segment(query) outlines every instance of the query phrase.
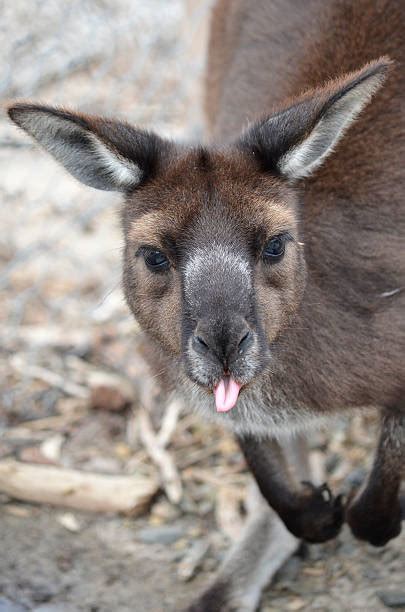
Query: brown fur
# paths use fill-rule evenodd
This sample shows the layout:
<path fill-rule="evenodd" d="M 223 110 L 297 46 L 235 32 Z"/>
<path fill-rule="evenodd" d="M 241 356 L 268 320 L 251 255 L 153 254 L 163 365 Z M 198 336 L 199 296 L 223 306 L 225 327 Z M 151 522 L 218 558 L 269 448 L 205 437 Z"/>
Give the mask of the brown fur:
<path fill-rule="evenodd" d="M 226 202 L 228 212 L 244 230 L 246 234 L 270 236 L 287 229 L 297 238 L 297 222 L 294 212 L 295 203 L 281 182 L 263 175 L 242 155 L 217 152 L 211 153 L 211 166 L 209 174 L 198 165 L 199 152 L 174 161 L 155 178 L 129 199 L 124 209 L 124 227 L 126 238 L 125 274 L 124 279 L 127 297 L 135 315 L 147 330 L 174 355 L 181 354 L 180 331 L 181 324 L 178 305 L 181 299 L 181 279 L 176 270 L 177 264 L 175 254 L 170 258 L 175 273 L 169 278 L 152 275 L 146 271 L 141 260 L 134 261 L 133 255 L 142 243 L 164 248 L 170 253 L 167 243 L 180 244 L 190 225 L 198 219 L 205 204 L 207 189 L 214 190 L 219 201 Z M 281 268 L 272 272 L 272 283 L 275 289 L 286 291 L 291 287 L 290 295 L 285 294 L 285 313 L 277 307 L 278 297 L 268 293 L 265 268 L 258 269 L 259 308 L 264 312 L 270 311 L 274 314 L 266 323 L 267 336 L 271 342 L 280 332 L 282 324 L 297 307 L 303 271 L 294 278 L 297 260 L 302 262 L 302 246 L 297 243 L 290 250 Z M 139 214 L 139 210 L 149 211 Z"/>
<path fill-rule="evenodd" d="M 405 46 L 403 36 L 405 24 L 405 6 L 401 2 L 360 0 L 356 2 L 343 0 L 275 1 L 255 0 L 251 2 L 222 0 L 218 2 L 213 12 L 207 76 L 206 107 L 211 139 L 228 139 L 267 108 L 277 106 L 282 101 L 341 72 L 349 71 L 381 54 L 387 54 L 397 62 L 397 69 L 380 93 L 339 145 L 333 157 L 308 181 L 302 194 L 302 226 L 304 230 L 305 254 L 309 272 L 306 293 L 299 316 L 284 337 L 286 371 L 291 385 L 296 385 L 322 409 L 328 410 L 340 403 L 341 407 L 369 404 L 392 407 L 403 412 L 403 398 L 405 394 L 405 220 L 404 197 L 405 121 L 402 101 L 405 91 Z M 404 417 L 384 417 L 379 449 L 368 485 L 356 502 L 351 505 L 347 517 L 356 535 L 380 545 L 399 532 L 398 490 L 404 459 Z M 366 525 L 366 516 L 374 520 Z"/>
<path fill-rule="evenodd" d="M 216 417 L 237 432 L 243 452 L 265 498 L 295 535 L 311 541 L 324 541 L 339 532 L 344 514 L 340 496 L 334 499 L 327 488 L 292 484 L 283 466 L 282 448 L 268 439 L 351 408 L 377 406 L 383 413 L 380 442 L 371 475 L 359 496 L 346 508 L 346 517 L 355 535 L 380 546 L 399 533 L 401 516 L 398 493 L 405 452 L 404 398 L 405 394 L 405 171 L 405 71 L 405 3 L 391 0 L 219 0 L 213 12 L 206 85 L 206 107 L 211 143 L 209 148 L 179 147 L 126 125 L 28 104 L 10 107 L 10 116 L 40 142 L 79 179 L 95 187 L 126 192 L 122 215 L 125 238 L 124 288 L 128 304 L 147 334 L 147 358 L 164 388 L 178 391 L 211 418 L 214 413 L 212 388 L 228 369 L 231 353 L 234 378 L 244 385 L 235 408 Z M 316 126 L 327 124 L 329 110 L 371 81 L 367 102 L 384 81 L 391 61 L 396 64 L 385 84 L 338 143 L 331 157 L 301 184 L 292 184 L 282 160 L 312 136 Z M 274 265 L 265 262 L 265 244 L 282 232 L 289 234 L 284 257 Z M 142 249 L 149 248 L 162 250 L 170 263 L 164 274 L 148 269 Z M 189 355 L 199 329 L 217 334 L 214 349 L 204 342 Z M 187 266 L 203 244 L 204 256 L 194 268 L 194 286 L 187 290 Z M 240 348 L 246 329 L 253 338 L 248 359 Z"/>
<path fill-rule="evenodd" d="M 148 191 L 149 202 L 163 202 L 161 213 L 151 213 L 144 221 L 153 220 L 152 244 L 162 244 L 155 232 L 164 234 L 178 228 L 174 242 L 201 211 L 207 189 L 215 189 L 247 231 L 265 226 L 267 236 L 283 228 L 298 232 L 304 245 L 296 244 L 291 256 L 272 276 L 272 291 L 259 268 L 255 275 L 260 312 L 271 314 L 263 318 L 268 341 L 279 340 L 277 367 L 271 378 L 272 387 L 288 384 L 290 398 L 321 413 L 368 405 L 396 407 L 405 392 L 405 259 L 404 255 L 405 215 L 403 211 L 404 175 L 402 164 L 405 146 L 404 119 L 399 96 L 405 89 L 403 70 L 398 69 L 339 145 L 334 154 L 299 193 L 299 207 L 280 181 L 258 174 L 255 168 L 235 155 L 211 154 L 210 171 L 189 159 L 171 167 L 169 176 L 159 177 L 160 187 L 171 189 L 169 199 Z M 289 98 L 290 102 L 304 99 L 299 92 L 346 71 L 350 71 L 383 54 L 388 54 L 399 63 L 405 61 L 402 36 L 405 19 L 405 9 L 392 2 L 288 2 L 244 2 L 223 0 L 214 8 L 207 75 L 206 106 L 212 140 L 232 140 L 245 124 Z M 180 323 L 165 316 L 166 339 Z M 137 218 L 130 222 L 136 235 L 147 228 Z M 397 479 L 391 488 L 387 477 L 387 499 L 398 494 Z M 155 329 L 162 314 L 155 312 L 154 318 L 146 322 L 148 329 Z M 297 312 L 305 277 L 305 295 Z M 324 92 L 344 82 L 337 79 Z"/>
<path fill-rule="evenodd" d="M 397 403 L 405 384 L 405 340 L 398 342 L 398 334 L 405 336 L 404 293 L 385 299 L 379 296 L 388 290 L 405 287 L 405 259 L 404 255 L 405 215 L 403 208 L 405 177 L 401 160 L 405 160 L 405 122 L 400 97 L 405 88 L 405 71 L 399 67 L 342 141 L 333 155 L 305 186 L 300 213 L 304 230 L 305 253 L 309 272 L 307 295 L 300 318 L 290 333 L 291 358 L 307 370 L 296 382 L 312 381 L 312 372 L 321 373 L 321 379 L 311 393 L 319 406 Z M 403 28 L 405 24 L 405 6 L 397 2 L 361 0 L 357 2 L 312 0 L 307 2 L 255 0 L 251 2 L 225 0 L 217 3 L 213 13 L 206 92 L 206 106 L 213 139 L 230 138 L 255 117 L 284 100 L 339 73 L 352 70 L 375 57 L 387 54 L 403 66 L 405 59 Z M 359 269 L 353 260 L 357 253 L 367 256 Z M 294 365 L 290 370 L 290 380 L 297 378 Z M 351 308 L 362 311 L 363 316 L 350 312 Z M 297 347 L 301 347 L 306 356 L 297 355 Z M 370 359 L 359 360 L 359 354 Z M 383 340 L 384 350 L 379 349 Z"/>

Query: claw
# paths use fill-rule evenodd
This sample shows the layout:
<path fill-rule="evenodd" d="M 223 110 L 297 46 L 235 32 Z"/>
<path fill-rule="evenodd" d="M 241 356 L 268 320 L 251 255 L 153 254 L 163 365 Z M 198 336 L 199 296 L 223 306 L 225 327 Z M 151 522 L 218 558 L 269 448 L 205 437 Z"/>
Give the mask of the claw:
<path fill-rule="evenodd" d="M 308 481 L 304 480 L 306 481 L 301 481 L 301 483 L 303 486 L 308 488 L 313 492 L 317 490 L 317 488 L 312 482 Z"/>
<path fill-rule="evenodd" d="M 294 514 L 286 524 L 293 534 L 311 543 L 317 543 L 326 541 L 336 537 L 340 530 L 344 520 L 343 503 L 342 504 L 343 497 L 341 493 L 335 497 L 332 492 L 327 483 L 317 486 L 308 481 L 302 481 L 302 485 L 304 489 L 301 493 L 300 504 Z"/>
<path fill-rule="evenodd" d="M 333 498 L 332 492 L 327 484 L 328 483 L 324 483 L 319 487 L 319 491 L 323 498 L 325 502 L 331 502 Z"/>
<path fill-rule="evenodd" d="M 332 502 L 334 498 L 330 488 L 326 482 L 319 486 L 315 485 L 309 481 L 301 481 L 302 485 L 310 489 L 312 493 L 316 494 L 321 495 L 325 502 Z"/>

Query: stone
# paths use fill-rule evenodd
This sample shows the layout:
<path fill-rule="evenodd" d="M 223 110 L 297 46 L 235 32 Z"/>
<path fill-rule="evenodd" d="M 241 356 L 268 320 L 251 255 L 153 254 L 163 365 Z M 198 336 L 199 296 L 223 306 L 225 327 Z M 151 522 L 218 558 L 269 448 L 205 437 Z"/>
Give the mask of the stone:
<path fill-rule="evenodd" d="M 172 544 L 184 536 L 184 529 L 177 526 L 165 526 L 163 527 L 150 527 L 141 529 L 136 533 L 136 538 L 142 542 L 148 544 L 161 544 L 168 545 Z"/>
<path fill-rule="evenodd" d="M 26 607 L 12 601 L 5 597 L 0 595 L 0 612 L 24 612 L 28 609 Z"/>
<path fill-rule="evenodd" d="M 400 608 L 405 607 L 405 591 L 380 591 L 376 593 L 380 600 L 386 607 L 391 608 Z"/>

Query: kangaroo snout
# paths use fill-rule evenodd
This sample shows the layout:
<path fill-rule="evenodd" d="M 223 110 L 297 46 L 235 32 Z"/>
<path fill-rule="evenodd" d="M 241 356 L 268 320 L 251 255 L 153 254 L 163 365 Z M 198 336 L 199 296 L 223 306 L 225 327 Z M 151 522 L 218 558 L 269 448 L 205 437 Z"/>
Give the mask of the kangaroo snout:
<path fill-rule="evenodd" d="M 267 352 L 261 341 L 260 330 L 255 328 L 254 324 L 238 313 L 231 313 L 224 318 L 205 317 L 200 319 L 188 339 L 185 355 L 186 369 L 188 376 L 196 383 L 213 391 L 215 399 L 216 410 L 224 413 L 235 406 L 240 390 L 262 372 L 267 362 Z"/>
<path fill-rule="evenodd" d="M 220 325 L 213 324 L 209 319 L 203 319 L 198 322 L 192 337 L 192 349 L 201 356 L 206 356 L 218 361 L 226 374 L 232 366 L 233 362 L 243 355 L 245 355 L 254 342 L 254 333 L 244 318 L 235 316 L 224 324 Z"/>

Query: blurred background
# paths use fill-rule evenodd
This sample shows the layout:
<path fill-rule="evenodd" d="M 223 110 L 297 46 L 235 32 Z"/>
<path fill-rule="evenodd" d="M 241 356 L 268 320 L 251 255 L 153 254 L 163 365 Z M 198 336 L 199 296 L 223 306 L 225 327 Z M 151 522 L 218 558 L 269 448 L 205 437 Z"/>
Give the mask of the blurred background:
<path fill-rule="evenodd" d="M 137 326 L 128 313 L 120 287 L 121 240 L 118 215 L 119 196 L 86 188 L 73 180 L 8 121 L 3 111 L 0 118 L 0 511 L 0 612 L 89 610 L 94 611 L 179 610 L 211 579 L 244 519 L 243 498 L 248 479 L 241 455 L 230 435 L 163 401 L 158 417 L 144 413 L 138 399 L 144 376 L 136 355 Z M 72 0 L 65 2 L 38 0 L 0 1 L 0 95 L 3 103 L 22 97 L 118 117 L 177 139 L 202 138 L 204 129 L 201 100 L 209 15 L 212 0 Z M 369 610 L 405 605 L 403 585 L 404 535 L 382 550 L 354 542 L 346 530 L 338 540 L 291 559 L 265 594 L 261 610 Z M 372 417 L 355 417 L 349 422 L 335 422 L 328 435 L 313 435 L 311 461 L 318 479 L 326 477 L 335 489 L 346 490 L 362 481 L 374 444 L 375 429 Z M 87 485 L 94 495 L 79 497 L 74 507 L 66 507 L 59 485 L 84 472 L 90 476 Z M 117 508 L 113 508 L 107 482 L 96 480 L 99 474 L 122 478 L 123 500 L 117 494 Z M 54 468 L 55 491 L 43 486 L 43 467 Z"/>

